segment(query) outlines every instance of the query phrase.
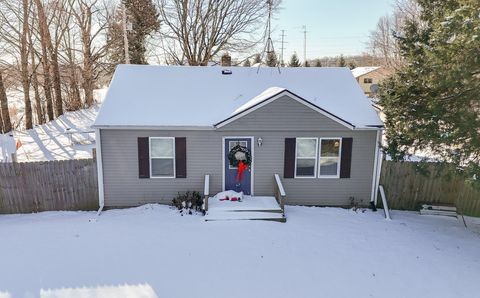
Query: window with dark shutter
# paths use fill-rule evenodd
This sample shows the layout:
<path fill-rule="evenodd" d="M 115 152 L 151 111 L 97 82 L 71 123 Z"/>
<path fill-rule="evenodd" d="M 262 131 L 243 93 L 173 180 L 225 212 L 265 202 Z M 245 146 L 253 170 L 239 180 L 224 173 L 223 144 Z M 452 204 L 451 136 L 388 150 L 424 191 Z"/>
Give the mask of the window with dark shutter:
<path fill-rule="evenodd" d="M 176 178 L 185 178 L 187 177 L 186 152 L 186 138 L 184 137 L 178 137 L 176 138 L 175 139 L 175 167 Z"/>
<path fill-rule="evenodd" d="M 352 149 L 353 138 L 343 138 L 342 141 L 341 159 L 340 172 L 340 178 L 350 178 L 351 174 Z"/>
<path fill-rule="evenodd" d="M 341 151 L 341 145 L 342 139 L 338 138 L 320 138 L 319 163 L 319 169 L 318 178 L 340 178 Z"/>
<path fill-rule="evenodd" d="M 150 178 L 150 170 L 149 149 L 149 138 L 147 137 L 140 137 L 137 139 L 138 147 L 138 156 L 139 174 L 139 178 Z"/>
<path fill-rule="evenodd" d="M 294 178 L 295 172 L 295 163 L 296 139 L 294 138 L 285 138 L 284 162 L 284 178 Z"/>

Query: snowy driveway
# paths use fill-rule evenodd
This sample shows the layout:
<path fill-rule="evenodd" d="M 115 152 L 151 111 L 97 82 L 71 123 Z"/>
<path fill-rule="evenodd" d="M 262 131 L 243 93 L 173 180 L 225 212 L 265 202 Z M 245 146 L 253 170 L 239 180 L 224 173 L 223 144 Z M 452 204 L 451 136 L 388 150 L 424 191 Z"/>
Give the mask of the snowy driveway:
<path fill-rule="evenodd" d="M 66 297 L 189 297 L 277 297 L 473 297 L 479 294 L 478 281 L 480 277 L 480 237 L 464 228 L 462 222 L 449 218 L 423 217 L 411 212 L 393 212 L 394 221 L 384 221 L 381 213 L 360 213 L 334 208 L 287 207 L 288 220 L 286 224 L 270 222 L 203 222 L 200 216 L 180 216 L 166 206 L 150 205 L 137 208 L 104 212 L 96 221 L 94 212 L 49 212 L 27 215 L 0 215 L 0 297 Z"/>

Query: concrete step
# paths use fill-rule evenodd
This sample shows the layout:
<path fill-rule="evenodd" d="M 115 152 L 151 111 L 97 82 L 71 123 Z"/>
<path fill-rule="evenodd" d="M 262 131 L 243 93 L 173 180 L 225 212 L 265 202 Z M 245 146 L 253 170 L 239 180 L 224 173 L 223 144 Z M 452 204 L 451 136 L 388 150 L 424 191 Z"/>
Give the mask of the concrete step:
<path fill-rule="evenodd" d="M 286 218 L 283 215 L 283 213 L 265 211 L 209 211 L 205 217 L 205 221 L 219 221 L 242 220 L 266 220 L 271 221 L 286 222 Z"/>
<path fill-rule="evenodd" d="M 446 216 L 457 217 L 457 213 L 454 211 L 436 210 L 429 210 L 421 209 L 420 212 L 421 215 L 433 215 Z"/>

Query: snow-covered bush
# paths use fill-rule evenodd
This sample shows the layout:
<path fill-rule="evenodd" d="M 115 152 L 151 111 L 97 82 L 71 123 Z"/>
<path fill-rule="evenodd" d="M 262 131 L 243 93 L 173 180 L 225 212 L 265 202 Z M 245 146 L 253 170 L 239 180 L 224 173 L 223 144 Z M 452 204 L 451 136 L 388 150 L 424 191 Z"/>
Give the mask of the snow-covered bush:
<path fill-rule="evenodd" d="M 179 193 L 172 201 L 173 206 L 174 206 L 179 210 L 181 214 L 193 214 L 192 210 L 199 211 L 203 211 L 203 200 L 201 194 L 197 191 L 188 191 L 184 193 Z"/>

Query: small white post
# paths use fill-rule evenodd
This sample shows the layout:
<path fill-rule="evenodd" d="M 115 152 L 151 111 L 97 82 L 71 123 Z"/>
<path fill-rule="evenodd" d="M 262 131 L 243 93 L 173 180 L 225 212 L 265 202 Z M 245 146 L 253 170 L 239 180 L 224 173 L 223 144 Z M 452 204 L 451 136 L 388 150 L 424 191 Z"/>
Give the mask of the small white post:
<path fill-rule="evenodd" d="M 101 141 L 101 133 L 99 128 L 95 129 L 96 147 L 95 149 L 96 155 L 97 170 L 98 184 L 99 202 L 99 206 L 98 215 L 100 215 L 100 213 L 104 207 L 104 189 L 103 168 L 102 158 Z"/>
<path fill-rule="evenodd" d="M 391 220 L 391 219 L 388 206 L 384 189 L 382 185 L 379 185 L 379 188 L 382 199 L 382 201 L 384 209 L 385 217 L 387 220 Z"/>

